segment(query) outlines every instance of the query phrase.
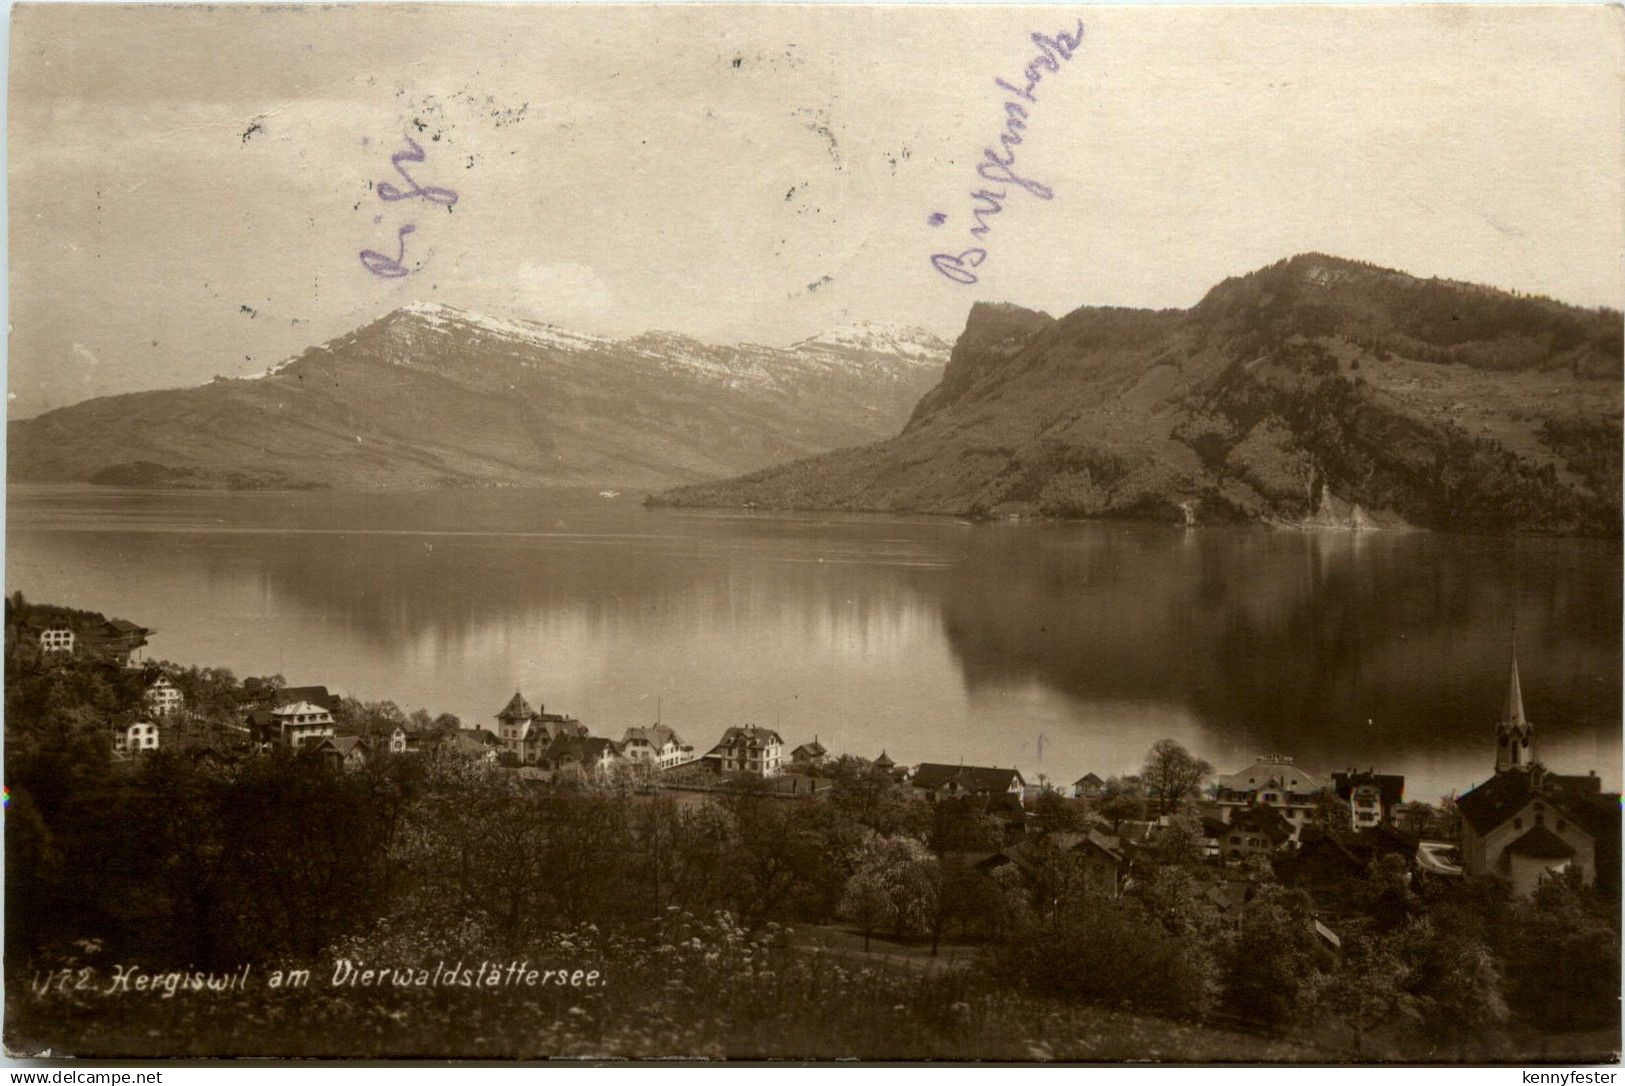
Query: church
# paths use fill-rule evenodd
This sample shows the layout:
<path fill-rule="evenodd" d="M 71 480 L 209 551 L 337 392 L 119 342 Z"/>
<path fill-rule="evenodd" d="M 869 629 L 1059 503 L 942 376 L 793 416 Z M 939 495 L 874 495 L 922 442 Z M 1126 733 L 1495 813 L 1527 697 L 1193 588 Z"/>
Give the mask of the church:
<path fill-rule="evenodd" d="M 1550 772 L 1536 759 L 1533 726 L 1525 713 L 1514 645 L 1506 706 L 1496 729 L 1495 775 L 1456 800 L 1462 819 L 1461 846 L 1464 871 L 1469 875 L 1492 874 L 1509 883 L 1515 895 L 1530 894 L 1547 872 L 1575 871 L 1585 885 L 1597 885 L 1604 893 L 1619 893 L 1620 796 L 1603 792 L 1595 771 L 1579 777 Z"/>

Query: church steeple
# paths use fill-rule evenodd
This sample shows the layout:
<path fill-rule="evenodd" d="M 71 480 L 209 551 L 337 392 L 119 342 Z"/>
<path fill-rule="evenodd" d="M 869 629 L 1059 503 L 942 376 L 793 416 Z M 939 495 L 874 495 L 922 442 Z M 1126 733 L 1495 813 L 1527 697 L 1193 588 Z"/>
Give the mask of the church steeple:
<path fill-rule="evenodd" d="M 1516 654 L 1516 634 L 1514 629 L 1506 707 L 1497 728 L 1497 750 L 1496 773 L 1525 768 L 1533 761 L 1532 735 L 1533 729 L 1525 714 Z"/>

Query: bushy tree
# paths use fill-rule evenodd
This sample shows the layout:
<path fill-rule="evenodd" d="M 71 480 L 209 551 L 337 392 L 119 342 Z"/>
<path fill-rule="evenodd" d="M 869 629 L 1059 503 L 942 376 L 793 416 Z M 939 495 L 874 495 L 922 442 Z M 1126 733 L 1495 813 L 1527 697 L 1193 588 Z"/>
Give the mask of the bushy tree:
<path fill-rule="evenodd" d="M 1156 742 L 1148 753 L 1142 772 L 1142 777 L 1148 797 L 1157 803 L 1158 814 L 1176 811 L 1187 802 L 1200 799 L 1203 784 L 1212 776 L 1213 768 L 1208 762 L 1193 755 L 1175 740 L 1166 738 Z"/>
<path fill-rule="evenodd" d="M 863 929 L 866 949 L 872 931 L 888 927 L 898 939 L 930 930 L 937 912 L 940 886 L 940 869 L 937 859 L 915 838 L 900 835 L 891 837 L 872 837 L 859 854 L 855 872 L 847 881 L 840 912 Z"/>

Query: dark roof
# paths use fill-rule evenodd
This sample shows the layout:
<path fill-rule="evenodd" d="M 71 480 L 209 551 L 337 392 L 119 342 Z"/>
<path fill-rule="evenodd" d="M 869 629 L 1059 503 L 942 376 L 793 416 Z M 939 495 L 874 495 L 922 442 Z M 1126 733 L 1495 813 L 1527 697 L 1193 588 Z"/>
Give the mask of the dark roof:
<path fill-rule="evenodd" d="M 890 769 L 896 765 L 895 760 L 890 758 L 884 748 L 881 753 L 875 760 L 873 764 L 881 768 Z"/>
<path fill-rule="evenodd" d="M 1075 787 L 1095 787 L 1104 785 L 1104 781 L 1096 773 L 1088 772 L 1074 783 Z"/>
<path fill-rule="evenodd" d="M 1578 823 L 1595 837 L 1605 835 L 1610 821 L 1617 827 L 1618 811 L 1617 799 L 1601 792 L 1600 779 L 1594 776 L 1562 775 L 1547 772 L 1536 763 L 1527 769 L 1515 769 L 1500 773 L 1458 798 L 1455 803 L 1464 820 L 1482 836 L 1504 823 L 1535 798 L 1542 799 Z"/>
<path fill-rule="evenodd" d="M 117 618 L 107 620 L 106 626 L 119 635 L 146 635 L 152 631 L 128 620 Z"/>
<path fill-rule="evenodd" d="M 738 726 L 728 728 L 717 745 L 719 747 L 733 746 L 740 742 L 750 745 L 759 745 L 782 744 L 782 740 L 776 731 L 752 725 L 742 727 Z"/>
<path fill-rule="evenodd" d="M 1525 833 L 1507 846 L 1507 851 L 1519 855 L 1535 858 L 1568 858 L 1575 855 L 1575 850 L 1553 832 L 1542 825 L 1537 825 Z"/>
<path fill-rule="evenodd" d="M 670 727 L 660 724 L 645 727 L 630 727 L 626 729 L 622 742 L 628 742 L 639 738 L 657 748 L 663 747 L 669 742 L 683 747 L 683 742 Z"/>
<path fill-rule="evenodd" d="M 1402 800 L 1405 779 L 1403 775 L 1378 774 L 1372 771 L 1350 771 L 1331 774 L 1337 797 L 1344 800 L 1350 800 L 1354 788 L 1371 784 L 1379 789 L 1381 803 L 1386 807 L 1397 806 Z"/>
<path fill-rule="evenodd" d="M 1377 826 L 1357 831 L 1351 830 L 1322 831 L 1314 827 L 1305 827 L 1301 835 L 1301 845 L 1297 857 L 1299 864 L 1333 863 L 1346 865 L 1352 874 L 1363 873 L 1371 862 L 1387 855 L 1398 855 L 1413 865 L 1419 843 L 1417 838 L 1389 826 Z"/>
<path fill-rule="evenodd" d="M 461 728 L 445 735 L 442 741 L 454 744 L 454 749 L 468 753 L 483 754 L 491 747 L 500 743 L 491 733 Z"/>
<path fill-rule="evenodd" d="M 810 758 L 824 757 L 828 752 L 820 743 L 815 740 L 798 746 L 792 753 L 793 758 L 805 757 Z"/>
<path fill-rule="evenodd" d="M 1019 772 L 1013 768 L 1007 768 L 921 763 L 917 768 L 911 781 L 914 786 L 931 792 L 954 783 L 965 792 L 1008 792 L 1012 779 L 1022 782 Z"/>
<path fill-rule="evenodd" d="M 612 753 L 618 753 L 617 744 L 603 737 L 583 736 L 560 736 L 551 743 L 543 755 L 545 759 L 556 763 L 562 760 L 578 761 L 584 763 L 595 763 L 602 758 L 606 750 Z"/>
<path fill-rule="evenodd" d="M 522 696 L 518 690 L 503 709 L 497 715 L 498 719 L 515 720 L 530 720 L 538 715 L 535 711 Z"/>
<path fill-rule="evenodd" d="M 330 712 L 338 710 L 340 699 L 336 696 L 332 695 L 325 686 L 304 686 L 300 687 L 283 687 L 272 694 L 270 707 L 274 709 L 284 705 L 303 701 L 313 703 Z"/>

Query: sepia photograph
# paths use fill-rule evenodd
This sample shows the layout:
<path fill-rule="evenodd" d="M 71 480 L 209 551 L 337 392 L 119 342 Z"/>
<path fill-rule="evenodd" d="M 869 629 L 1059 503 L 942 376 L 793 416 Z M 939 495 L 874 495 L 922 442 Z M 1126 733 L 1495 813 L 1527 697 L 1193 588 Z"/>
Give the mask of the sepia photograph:
<path fill-rule="evenodd" d="M 224 1061 L 719 1063 L 1617 1066 L 1621 1049 L 1622 461 L 1625 379 L 1625 14 L 1620 5 L 272 4 L 19 3 L 8 11 L 3 1048 L 10 1063 Z"/>

